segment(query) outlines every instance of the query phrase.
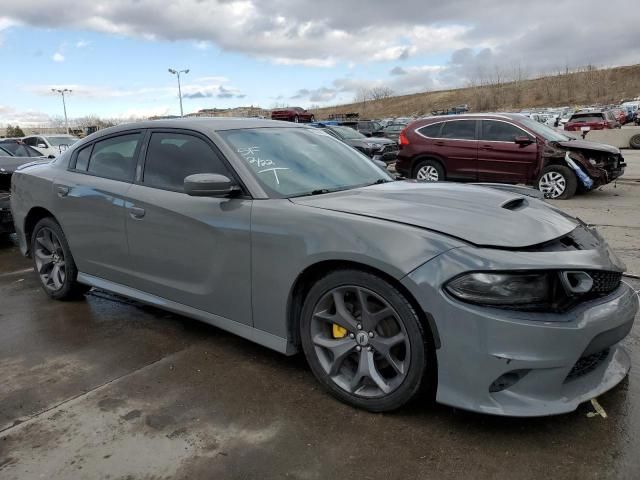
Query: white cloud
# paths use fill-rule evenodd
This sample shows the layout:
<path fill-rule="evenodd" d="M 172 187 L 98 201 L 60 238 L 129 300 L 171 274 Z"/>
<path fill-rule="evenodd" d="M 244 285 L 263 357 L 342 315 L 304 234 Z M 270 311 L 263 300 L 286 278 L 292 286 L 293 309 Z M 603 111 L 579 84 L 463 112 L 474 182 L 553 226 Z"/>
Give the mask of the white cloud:
<path fill-rule="evenodd" d="M 59 52 L 57 52 L 51 57 L 54 62 L 56 62 L 60 63 L 65 61 L 65 58 L 63 54 Z"/>
<path fill-rule="evenodd" d="M 134 98 L 138 101 L 154 100 L 158 98 L 168 98 L 177 96 L 177 89 L 175 84 L 169 80 L 168 84 L 164 86 L 151 86 L 135 88 L 115 88 L 108 86 L 73 84 L 55 84 L 27 85 L 22 89 L 33 94 L 43 96 L 50 96 L 52 89 L 71 89 L 71 96 L 100 100 L 114 98 Z M 243 91 L 229 84 L 229 80 L 225 77 L 219 76 L 207 76 L 203 77 L 196 77 L 194 82 L 189 82 L 187 77 L 182 77 L 182 92 L 184 98 L 207 98 L 211 97 L 226 98 L 243 98 Z"/>
<path fill-rule="evenodd" d="M 52 118 L 46 113 L 35 110 L 17 110 L 11 107 L 0 105 L 0 124 L 5 125 L 9 124 L 27 127 L 47 124 Z"/>
<path fill-rule="evenodd" d="M 171 110 L 170 106 L 163 105 L 165 106 L 161 106 L 146 108 L 130 108 L 124 111 L 120 112 L 116 114 L 116 118 L 125 119 L 133 119 L 148 118 L 154 116 L 165 116 L 169 114 Z"/>
<path fill-rule="evenodd" d="M 75 43 L 75 47 L 81 49 L 79 48 L 84 48 L 90 45 L 90 42 L 85 40 L 81 40 L 83 39 L 79 40 Z"/>
<path fill-rule="evenodd" d="M 205 51 L 211 48 L 211 42 L 207 41 L 204 41 L 200 40 L 202 41 L 197 41 L 193 43 L 194 48 L 198 50 Z"/>

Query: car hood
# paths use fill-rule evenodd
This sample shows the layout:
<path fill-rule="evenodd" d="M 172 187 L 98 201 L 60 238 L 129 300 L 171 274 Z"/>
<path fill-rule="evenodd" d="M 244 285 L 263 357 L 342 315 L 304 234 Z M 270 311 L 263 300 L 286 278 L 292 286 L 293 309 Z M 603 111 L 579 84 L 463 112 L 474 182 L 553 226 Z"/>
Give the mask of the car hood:
<path fill-rule="evenodd" d="M 613 154 L 618 154 L 621 152 L 618 148 L 608 145 L 596 142 L 584 140 L 577 139 L 568 141 L 556 142 L 559 145 L 565 148 L 572 149 L 585 150 L 589 150 L 605 152 Z"/>
<path fill-rule="evenodd" d="M 386 138 L 374 137 L 368 137 L 363 139 L 357 138 L 359 139 L 348 139 L 344 141 L 352 146 L 367 147 L 367 144 L 382 145 L 392 144 L 396 143 L 391 140 Z"/>
<path fill-rule="evenodd" d="M 35 159 L 32 157 L 12 157 L 4 156 L 0 158 L 0 174 L 12 173 L 16 171 L 18 167 L 24 164 L 32 162 Z"/>
<path fill-rule="evenodd" d="M 410 225 L 446 234 L 478 246 L 502 248 L 523 248 L 547 242 L 567 234 L 578 226 L 579 222 L 541 201 L 520 195 L 485 187 L 450 183 L 421 183 L 413 181 L 398 181 L 379 185 L 314 196 L 291 198 L 292 202 L 296 204 L 371 217 Z"/>

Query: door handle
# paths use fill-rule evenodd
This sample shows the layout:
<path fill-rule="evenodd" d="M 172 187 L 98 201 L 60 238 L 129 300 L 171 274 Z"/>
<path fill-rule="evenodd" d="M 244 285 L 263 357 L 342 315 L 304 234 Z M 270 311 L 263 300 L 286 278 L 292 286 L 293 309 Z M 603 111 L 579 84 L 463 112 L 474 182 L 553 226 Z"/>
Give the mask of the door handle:
<path fill-rule="evenodd" d="M 66 197 L 69 193 L 71 188 L 65 185 L 58 185 L 56 188 L 56 192 L 59 197 Z"/>
<path fill-rule="evenodd" d="M 490 150 L 495 148 L 491 145 L 482 145 L 483 150 L 484 149 L 487 149 Z"/>
<path fill-rule="evenodd" d="M 135 219 L 140 219 L 144 217 L 146 212 L 143 208 L 137 207 L 131 207 L 129 212 L 131 217 Z"/>
<path fill-rule="evenodd" d="M 438 141 L 434 142 L 435 145 L 440 146 L 444 146 L 445 144 L 445 143 L 441 141 Z"/>

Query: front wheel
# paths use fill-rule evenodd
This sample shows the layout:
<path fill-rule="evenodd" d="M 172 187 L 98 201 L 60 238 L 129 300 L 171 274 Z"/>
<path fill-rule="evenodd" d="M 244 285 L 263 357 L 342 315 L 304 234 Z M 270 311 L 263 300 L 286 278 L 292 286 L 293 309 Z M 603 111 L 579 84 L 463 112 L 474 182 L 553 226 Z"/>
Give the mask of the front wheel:
<path fill-rule="evenodd" d="M 39 277 L 42 288 L 50 297 L 59 300 L 78 299 L 91 288 L 77 282 L 77 268 L 71 253 L 65 236 L 60 226 L 53 218 L 47 217 L 39 221 L 35 226 L 31 240 L 31 252 L 34 264 L 34 269 Z"/>
<path fill-rule="evenodd" d="M 538 189 L 544 194 L 545 198 L 562 200 L 571 198 L 575 195 L 577 188 L 577 178 L 574 172 L 568 167 L 561 165 L 550 165 L 543 170 L 538 182 Z"/>
<path fill-rule="evenodd" d="M 342 270 L 329 273 L 312 287 L 304 303 L 300 328 L 303 349 L 308 362 L 318 381 L 334 396 L 347 404 L 373 412 L 391 411 L 398 408 L 413 398 L 430 384 L 432 365 L 427 360 L 430 349 L 429 337 L 410 303 L 394 286 L 378 276 L 358 270 Z"/>

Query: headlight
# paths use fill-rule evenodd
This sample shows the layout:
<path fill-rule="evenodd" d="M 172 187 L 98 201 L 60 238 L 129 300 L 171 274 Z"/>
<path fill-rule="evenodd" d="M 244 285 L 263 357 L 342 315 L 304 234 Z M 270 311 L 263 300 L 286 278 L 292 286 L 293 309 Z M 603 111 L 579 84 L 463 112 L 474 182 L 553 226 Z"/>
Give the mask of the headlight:
<path fill-rule="evenodd" d="M 372 143 L 366 142 L 367 147 L 371 149 L 376 149 L 380 146 L 378 144 L 374 143 Z"/>
<path fill-rule="evenodd" d="M 502 306 L 509 306 L 547 304 L 551 301 L 552 280 L 549 273 L 486 273 L 478 272 L 463 275 L 452 280 L 445 287 L 450 294 L 463 301 L 487 305 Z"/>

